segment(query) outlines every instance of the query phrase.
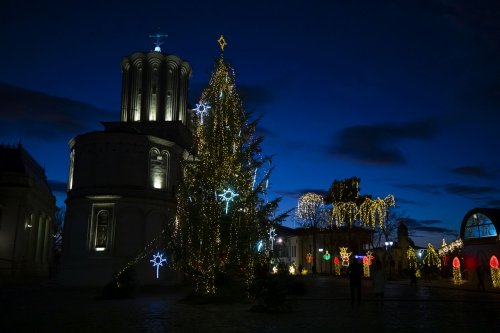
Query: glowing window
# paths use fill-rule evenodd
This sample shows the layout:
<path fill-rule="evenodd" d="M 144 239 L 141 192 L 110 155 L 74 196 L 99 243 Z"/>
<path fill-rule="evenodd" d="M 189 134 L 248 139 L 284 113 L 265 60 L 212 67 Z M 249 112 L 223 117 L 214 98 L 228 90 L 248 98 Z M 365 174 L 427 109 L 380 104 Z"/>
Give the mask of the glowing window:
<path fill-rule="evenodd" d="M 97 215 L 96 223 L 95 240 L 95 251 L 105 251 L 108 246 L 108 235 L 110 224 L 110 215 L 109 211 L 105 210 L 100 210 Z"/>
<path fill-rule="evenodd" d="M 464 239 L 479 238 L 492 237 L 497 236 L 497 232 L 494 225 L 490 219 L 486 215 L 479 213 L 474 214 L 467 220 L 464 231 Z"/>
<path fill-rule="evenodd" d="M 166 189 L 168 186 L 168 181 L 169 159 L 170 159 L 168 151 L 164 150 L 160 153 L 160 152 L 157 148 L 153 148 L 150 152 L 150 182 L 152 187 L 156 189 Z"/>

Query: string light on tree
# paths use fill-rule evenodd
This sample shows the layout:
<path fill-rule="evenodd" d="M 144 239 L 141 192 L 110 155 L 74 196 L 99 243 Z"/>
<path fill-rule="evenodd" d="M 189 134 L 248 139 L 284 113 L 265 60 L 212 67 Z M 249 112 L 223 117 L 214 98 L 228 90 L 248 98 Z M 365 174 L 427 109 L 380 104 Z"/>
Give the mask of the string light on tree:
<path fill-rule="evenodd" d="M 149 261 L 153 263 L 153 267 L 156 267 L 156 274 L 157 280 L 159 277 L 159 270 L 160 266 L 163 266 L 163 263 L 167 261 L 166 258 L 163 258 L 163 254 L 162 254 L 159 252 L 156 253 L 158 254 L 153 254 L 153 259 L 152 259 Z"/>
<path fill-rule="evenodd" d="M 272 226 L 270 230 L 269 228 L 269 239 L 271 242 L 271 250 L 274 249 L 274 241 L 276 238 L 276 229 L 273 227 Z"/>
<path fill-rule="evenodd" d="M 417 269 L 417 259 L 415 250 L 410 246 L 408 246 L 407 255 L 408 262 L 410 270 L 411 269 Z"/>
<path fill-rule="evenodd" d="M 439 257 L 432 244 L 428 242 L 427 254 L 423 261 L 424 265 L 426 265 L 432 268 L 436 268 L 436 269 L 441 267 L 441 263 Z"/>

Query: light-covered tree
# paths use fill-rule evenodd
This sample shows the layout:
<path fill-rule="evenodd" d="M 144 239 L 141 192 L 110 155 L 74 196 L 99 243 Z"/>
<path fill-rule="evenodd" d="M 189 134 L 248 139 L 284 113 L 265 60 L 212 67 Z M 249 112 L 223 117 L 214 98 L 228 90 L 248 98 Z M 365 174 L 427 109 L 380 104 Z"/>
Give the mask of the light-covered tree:
<path fill-rule="evenodd" d="M 262 156 L 260 146 L 263 138 L 255 134 L 257 120 L 250 122 L 250 115 L 244 110 L 242 101 L 236 88 L 234 70 L 222 56 L 215 61 L 209 84 L 204 90 L 195 110 L 196 114 L 193 121 L 195 146 L 192 154 L 183 164 L 184 174 L 178 193 L 177 215 L 174 246 L 176 261 L 195 283 L 196 291 L 202 294 L 214 294 L 216 290 L 216 277 L 220 274 L 241 274 L 248 285 L 252 279 L 254 267 L 267 261 L 265 245 L 270 227 L 276 227 L 287 215 L 274 216 L 280 199 L 268 201 L 266 195 L 268 181 L 271 171 L 268 167 L 271 160 L 269 156 Z"/>
<path fill-rule="evenodd" d="M 313 264 L 317 266 L 316 239 L 317 235 L 316 234 L 319 229 L 326 226 L 328 214 L 325 208 L 323 197 L 321 195 L 309 192 L 300 197 L 298 203 L 296 210 L 296 216 L 301 227 L 311 230 L 313 243 Z"/>

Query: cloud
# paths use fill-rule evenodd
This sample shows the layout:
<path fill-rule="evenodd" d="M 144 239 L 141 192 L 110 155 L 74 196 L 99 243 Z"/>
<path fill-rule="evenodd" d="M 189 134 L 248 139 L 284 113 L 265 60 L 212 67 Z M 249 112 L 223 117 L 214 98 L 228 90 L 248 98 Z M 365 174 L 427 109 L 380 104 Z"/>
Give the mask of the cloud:
<path fill-rule="evenodd" d="M 241 96 L 246 106 L 254 107 L 266 104 L 270 104 L 274 101 L 274 97 L 272 92 L 264 86 L 258 85 L 240 85 L 236 87 L 238 87 Z"/>
<path fill-rule="evenodd" d="M 275 136 L 275 133 L 266 127 L 260 126 L 262 125 L 257 125 L 256 132 L 257 135 L 262 136 L 265 138 L 267 137 L 271 137 Z"/>
<path fill-rule="evenodd" d="M 65 138 L 87 131 L 100 128 L 100 121 L 111 120 L 115 119 L 117 115 L 105 110 L 100 109 L 88 104 L 68 99 L 29 90 L 22 88 L 0 83 L 0 125 L 0 132 L 4 137 L 12 136 L 24 138 L 32 138 L 50 140 Z"/>
<path fill-rule="evenodd" d="M 485 207 L 489 207 L 494 208 L 500 207 L 500 199 L 492 199 L 490 200 L 485 203 Z"/>
<path fill-rule="evenodd" d="M 246 108 L 250 108 L 253 109 L 260 106 L 272 103 L 274 100 L 274 96 L 270 89 L 262 85 L 253 85 L 237 84 L 236 87 L 241 97 Z M 198 103 L 203 91 L 207 87 L 206 83 L 192 82 L 190 86 L 190 91 L 191 101 L 194 97 L 194 103 Z"/>
<path fill-rule="evenodd" d="M 398 197 L 397 196 L 396 201 L 398 205 L 403 204 L 413 205 L 421 207 L 426 207 L 430 206 L 430 203 L 428 202 L 413 200 L 409 200 L 404 198 Z"/>
<path fill-rule="evenodd" d="M 428 140 L 434 137 L 439 131 L 439 127 L 436 120 L 432 119 L 427 120 L 397 124 L 361 125 L 349 127 L 345 128 L 338 133 L 335 140 L 336 144 L 330 147 L 327 151 L 331 154 L 345 157 L 359 162 L 368 164 L 395 165 L 405 164 L 407 161 L 405 155 L 397 146 L 400 141 L 412 139 L 419 140 Z"/>
<path fill-rule="evenodd" d="M 393 186 L 395 186 L 401 188 L 409 189 L 412 190 L 429 194 L 435 194 L 437 195 L 442 193 L 441 186 L 437 185 L 429 184 L 397 184 Z"/>
<path fill-rule="evenodd" d="M 62 192 L 66 193 L 67 189 L 67 183 L 65 182 L 60 181 L 56 180 L 49 180 L 48 183 L 50 187 L 53 192 Z"/>
<path fill-rule="evenodd" d="M 441 235 L 448 235 L 455 236 L 458 234 L 458 230 L 447 228 L 448 227 L 438 226 L 443 222 L 440 220 L 431 219 L 427 220 L 418 220 L 409 218 L 405 220 L 409 229 L 412 232 L 416 231 L 432 233 L 438 233 Z"/>
<path fill-rule="evenodd" d="M 450 172 L 461 176 L 472 177 L 480 178 L 485 179 L 495 179 L 496 177 L 495 173 L 491 171 L 484 167 L 478 166 L 464 166 L 460 167 L 457 167 L 450 170 Z"/>
<path fill-rule="evenodd" d="M 498 191 L 499 190 L 494 187 L 488 186 L 476 186 L 470 185 L 452 184 L 448 184 L 444 186 L 444 189 L 449 193 L 465 196 L 478 195 L 488 193 L 494 193 Z"/>
<path fill-rule="evenodd" d="M 280 196 L 294 198 L 294 199 L 298 199 L 303 195 L 310 192 L 313 193 L 321 195 L 324 197 L 328 194 L 328 191 L 323 189 L 312 189 L 308 188 L 310 189 L 299 189 L 287 191 L 283 191 L 279 190 L 275 191 L 274 192 Z"/>

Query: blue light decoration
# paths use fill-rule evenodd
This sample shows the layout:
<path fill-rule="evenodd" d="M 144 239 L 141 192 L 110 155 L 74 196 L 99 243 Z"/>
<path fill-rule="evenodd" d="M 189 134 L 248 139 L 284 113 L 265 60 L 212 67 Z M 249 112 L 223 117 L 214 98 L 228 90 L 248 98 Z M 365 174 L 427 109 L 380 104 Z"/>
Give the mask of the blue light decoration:
<path fill-rule="evenodd" d="M 276 238 L 276 235 L 277 237 L 276 231 L 274 227 L 271 227 L 269 231 L 269 238 L 271 242 L 271 249 L 275 248 L 274 247 L 274 242 Z"/>
<path fill-rule="evenodd" d="M 192 110 L 200 117 L 200 121 L 202 125 L 203 123 L 203 118 L 208 112 L 208 111 L 211 107 L 209 104 L 202 101 L 199 101 L 201 102 L 196 104 L 196 108 Z"/>
<path fill-rule="evenodd" d="M 228 188 L 229 189 L 224 190 L 223 193 L 218 195 L 220 198 L 221 196 L 221 200 L 226 202 L 226 204 L 225 213 L 227 214 L 230 200 L 231 201 L 234 201 L 234 198 L 238 196 L 239 196 L 239 194 L 235 192 Z"/>
<path fill-rule="evenodd" d="M 260 240 L 257 244 L 257 249 L 259 252 L 263 250 L 264 245 L 262 240 Z"/>
<path fill-rule="evenodd" d="M 257 174 L 258 169 L 256 168 L 254 171 L 254 175 L 253 180 L 252 189 L 256 188 L 255 187 L 256 180 Z"/>
<path fill-rule="evenodd" d="M 157 252 L 157 255 L 153 254 L 153 259 L 149 261 L 153 263 L 153 267 L 156 267 L 156 274 L 157 280 L 159 277 L 159 267 L 164 265 L 162 263 L 167 261 L 166 258 L 163 258 L 163 254 L 162 254 L 159 252 Z"/>

